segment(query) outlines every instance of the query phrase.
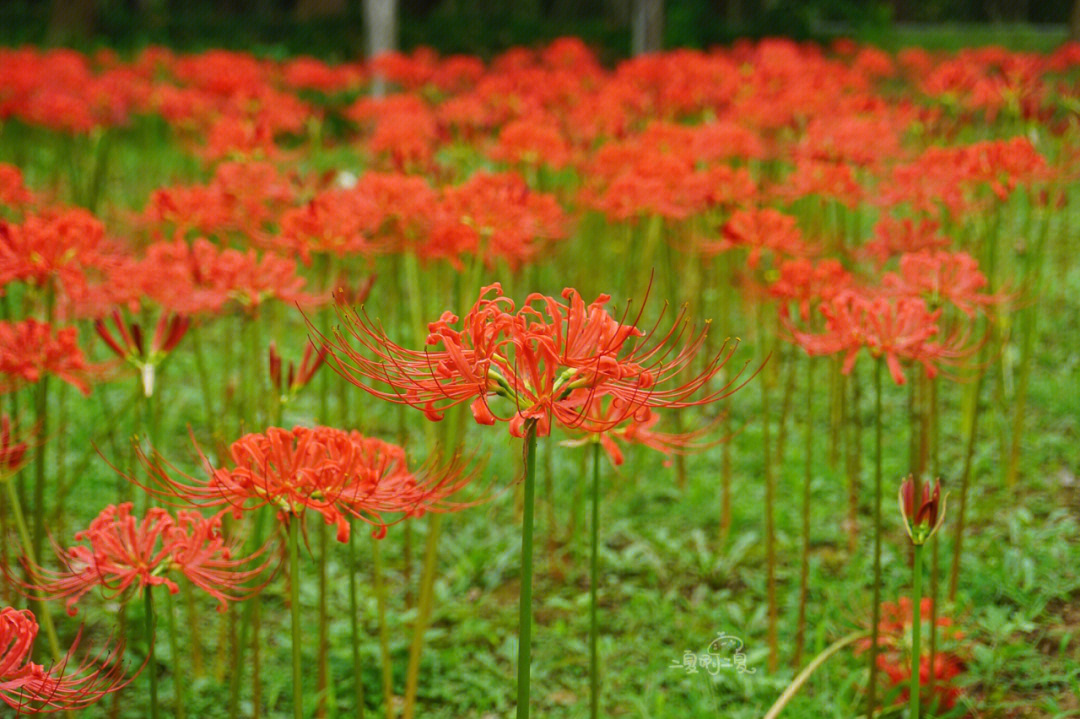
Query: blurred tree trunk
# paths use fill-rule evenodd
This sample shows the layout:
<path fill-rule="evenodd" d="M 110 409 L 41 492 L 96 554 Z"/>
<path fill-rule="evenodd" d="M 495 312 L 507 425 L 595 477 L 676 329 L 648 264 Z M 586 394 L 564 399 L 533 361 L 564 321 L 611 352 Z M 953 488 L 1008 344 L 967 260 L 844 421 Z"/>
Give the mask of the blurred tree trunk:
<path fill-rule="evenodd" d="M 398 46 L 398 33 L 397 20 L 398 0 L 363 0 L 364 19 L 367 33 L 367 56 L 371 58 L 387 52 L 395 51 Z M 374 96 L 381 97 L 385 94 L 385 82 L 383 78 L 377 76 L 374 80 L 372 90 Z"/>
<path fill-rule="evenodd" d="M 347 8 L 346 0 L 298 0 L 295 11 L 298 20 L 308 20 L 341 17 L 345 15 Z"/>
<path fill-rule="evenodd" d="M 637 55 L 661 50 L 663 43 L 664 7 L 663 0 L 633 0 L 632 23 L 632 54 Z"/>
<path fill-rule="evenodd" d="M 1080 42 L 1080 0 L 1074 0 L 1069 23 L 1069 40 Z"/>
<path fill-rule="evenodd" d="M 89 39 L 94 30 L 96 14 L 95 0 L 52 0 L 48 36 L 51 43 L 68 43 L 76 41 Z"/>

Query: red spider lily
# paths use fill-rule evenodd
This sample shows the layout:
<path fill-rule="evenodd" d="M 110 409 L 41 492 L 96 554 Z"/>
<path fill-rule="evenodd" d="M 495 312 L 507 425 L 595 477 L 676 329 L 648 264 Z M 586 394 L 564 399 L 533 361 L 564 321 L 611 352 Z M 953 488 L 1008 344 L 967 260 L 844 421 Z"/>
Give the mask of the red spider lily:
<path fill-rule="evenodd" d="M 843 373 L 850 373 L 860 351 L 865 348 L 875 357 L 884 359 L 895 382 L 902 385 L 906 382 L 901 366 L 902 360 L 922 363 L 930 377 L 936 376 L 935 360 L 951 359 L 956 354 L 945 344 L 933 342 L 939 331 L 938 321 L 942 310 L 931 312 L 921 298 L 869 294 L 865 291 L 846 290 L 838 294 L 830 301 L 819 305 L 827 326 L 823 335 L 794 331 L 795 340 L 811 355 L 844 353 Z"/>
<path fill-rule="evenodd" d="M 786 320 L 790 315 L 787 302 L 797 302 L 800 319 L 804 322 L 809 320 L 812 303 L 822 301 L 828 302 L 841 291 L 850 287 L 854 281 L 851 275 L 836 259 L 824 259 L 815 264 L 806 257 L 783 261 L 779 267 L 779 278 L 768 288 L 770 295 L 785 302 L 780 308 L 781 314 Z"/>
<path fill-rule="evenodd" d="M 26 459 L 28 445 L 25 440 L 16 440 L 12 427 L 11 417 L 4 413 L 0 418 L 0 481 L 4 481 L 19 471 Z"/>
<path fill-rule="evenodd" d="M 773 191 L 773 196 L 790 201 L 809 196 L 814 196 L 834 200 L 850 208 L 857 206 L 863 199 L 864 191 L 857 181 L 849 165 L 826 161 L 799 159 L 793 172 L 782 181 Z"/>
<path fill-rule="evenodd" d="M 901 597 L 897 603 L 883 602 L 881 606 L 881 618 L 879 624 L 879 654 L 877 660 L 878 666 L 888 677 L 893 686 L 901 689 L 897 703 L 907 703 L 911 674 L 911 639 L 913 616 L 911 598 Z M 948 643 L 954 644 L 963 638 L 963 633 L 952 628 L 955 622 L 947 616 L 938 615 L 936 622 L 947 646 L 938 647 L 932 668 L 927 646 L 919 659 L 920 684 L 923 688 L 929 686 L 931 673 L 934 677 L 934 694 L 923 698 L 928 703 L 936 700 L 942 709 L 953 708 L 962 691 L 952 681 L 965 671 L 965 662 L 954 648 L 949 648 Z M 933 613 L 933 603 L 931 598 L 925 597 L 920 602 L 920 621 L 929 622 Z M 859 643 L 857 651 L 864 651 L 872 647 L 870 639 L 864 639 Z"/>
<path fill-rule="evenodd" d="M 26 217 L 20 225 L 13 225 L 0 220 L 0 288 L 11 281 L 24 281 L 43 287 L 55 278 L 61 288 L 68 285 L 79 287 L 85 284 L 85 271 L 88 266 L 93 266 L 100 260 L 104 241 L 104 227 L 90 212 L 80 209 L 50 210 Z"/>
<path fill-rule="evenodd" d="M 780 258 L 803 256 L 807 254 L 807 249 L 794 217 L 771 208 L 737 209 L 723 226 L 723 239 L 702 245 L 702 252 L 707 256 L 716 254 L 738 247 L 748 248 L 747 265 L 752 269 L 758 267 L 764 252 L 769 251 L 777 263 Z"/>
<path fill-rule="evenodd" d="M 77 602 L 92 589 L 100 587 L 118 596 L 133 587 L 139 590 L 164 584 L 173 595 L 179 591 L 179 585 L 168 576 L 169 571 L 178 573 L 219 601 L 219 611 L 225 611 L 229 601 L 242 601 L 252 593 L 244 591 L 246 583 L 260 575 L 269 563 L 255 564 L 260 551 L 248 557 L 234 558 L 239 545 L 227 542 L 222 532 L 222 512 L 208 519 L 194 511 L 180 510 L 175 518 L 162 508 L 150 508 L 141 520 L 132 514 L 132 503 L 107 506 L 91 523 L 87 530 L 76 533 L 75 540 L 87 543 L 57 552 L 64 569 L 56 571 L 30 565 L 30 590 L 50 599 L 66 598 L 68 614 L 75 615 Z"/>
<path fill-rule="evenodd" d="M 214 470 L 203 455 L 202 459 L 210 478 L 204 481 L 185 476 L 180 480 L 173 479 L 160 464 L 141 457 L 159 486 L 150 489 L 201 507 L 230 506 L 235 516 L 268 504 L 276 508 L 282 521 L 303 520 L 305 508 L 320 513 L 328 525 L 336 525 L 338 541 L 345 542 L 349 536 L 349 515 L 374 524 L 376 537 L 384 535 L 387 525 L 382 516 L 390 512 L 419 517 L 428 511 L 451 511 L 460 507 L 445 500 L 474 479 L 460 459 L 440 467 L 432 466 L 418 472 L 409 472 L 404 449 L 381 440 L 327 427 L 283 429 L 271 427 L 264 432 L 245 435 L 231 445 L 230 452 L 235 468 Z"/>
<path fill-rule="evenodd" d="M 138 323 L 132 323 L 126 327 L 118 309 L 110 314 L 118 334 L 114 337 L 103 319 L 96 319 L 94 327 L 99 336 L 116 355 L 135 366 L 141 373 L 145 397 L 153 395 L 155 368 L 177 345 L 186 333 L 191 323 L 190 317 L 171 314 L 167 311 L 161 312 L 150 346 L 145 346 L 142 329 Z"/>
<path fill-rule="evenodd" d="M 436 223 L 432 230 L 432 240 L 437 252 L 452 260 L 463 254 L 478 255 L 490 268 L 500 258 L 516 269 L 536 255 L 546 242 L 564 239 L 567 234 L 567 218 L 554 196 L 532 190 L 518 174 L 511 172 L 494 173 L 478 172 L 461 185 L 445 188 L 439 208 Z M 421 246 L 417 248 L 426 258 L 434 254 Z M 448 243 L 446 237 L 454 238 Z"/>
<path fill-rule="evenodd" d="M 532 118 L 508 123 L 500 132 L 496 144 L 489 154 L 493 159 L 509 163 L 530 166 L 546 165 L 555 169 L 563 168 L 571 162 L 571 150 L 569 144 L 554 122 Z"/>
<path fill-rule="evenodd" d="M 669 457 L 673 454 L 687 454 L 714 446 L 717 442 L 701 442 L 697 441 L 712 431 L 721 418 L 693 431 L 684 433 L 662 433 L 654 429 L 660 418 L 658 413 L 647 407 L 640 408 L 637 412 L 627 415 L 624 401 L 614 398 L 607 403 L 602 395 L 593 398 L 584 412 L 587 416 L 578 429 L 588 434 L 581 438 L 564 442 L 564 446 L 582 446 L 593 441 L 599 441 L 614 466 L 620 466 L 625 462 L 621 444 L 637 444 L 656 450 Z M 617 418 L 622 418 L 618 425 L 612 426 L 611 421 Z"/>
<path fill-rule="evenodd" d="M 272 341 L 269 347 L 268 354 L 269 375 L 272 387 L 283 401 L 290 399 L 301 389 L 309 383 L 317 371 L 325 362 L 327 351 L 325 347 L 321 348 L 316 352 L 314 345 L 308 343 L 298 369 L 293 361 L 289 361 L 284 376 L 282 372 L 282 359 L 277 351 L 276 344 Z"/>
<path fill-rule="evenodd" d="M 1001 300 L 1001 297 L 984 293 L 989 281 L 978 268 L 978 262 L 965 252 L 923 251 L 915 253 L 907 253 L 901 256 L 899 275 L 888 273 L 883 279 L 883 285 L 895 292 L 925 297 L 931 306 L 939 306 L 947 301 L 970 318 L 978 308 L 984 309 Z"/>
<path fill-rule="evenodd" d="M 16 166 L 5 163 L 0 163 L 0 204 L 15 208 L 19 208 L 30 203 L 33 199 L 33 195 L 25 186 L 21 171 Z"/>
<path fill-rule="evenodd" d="M 91 369 L 85 362 L 83 354 L 77 344 L 77 329 L 72 327 L 64 328 L 54 331 L 51 326 L 31 319 L 16 323 L 0 321 L 0 392 L 9 392 L 24 383 L 36 383 L 46 374 L 51 374 L 79 389 L 84 394 L 90 394 L 90 388 L 87 379 Z"/>
<path fill-rule="evenodd" d="M 875 226 L 875 238 L 860 248 L 859 256 L 873 258 L 879 265 L 884 265 L 891 257 L 904 253 L 947 249 L 951 243 L 948 237 L 938 234 L 940 227 L 938 222 L 928 219 L 920 219 L 917 223 L 909 218 L 899 220 L 890 215 L 884 215 Z"/>
<path fill-rule="evenodd" d="M 28 660 L 39 628 L 35 616 L 28 610 L 17 610 L 11 607 L 2 607 L 0 611 L 0 701 L 16 711 L 16 715 L 23 715 L 82 709 L 93 704 L 109 693 L 122 689 L 130 683 L 130 678 L 125 680 L 121 661 L 122 647 L 88 658 L 73 668 L 68 666 L 78 644 L 78 637 L 62 662 L 48 670 Z"/>
<path fill-rule="evenodd" d="M 604 393 L 620 401 L 619 412 L 604 423 L 613 427 L 644 408 L 685 407 L 713 402 L 738 390 L 733 381 L 719 389 L 694 397 L 731 357 L 735 347 L 726 343 L 707 363 L 703 372 L 676 385 L 703 345 L 707 327 L 681 344 L 689 326 L 681 312 L 666 333 L 658 336 L 655 327 L 648 333 L 612 317 L 604 307 L 610 298 L 603 294 L 587 306 L 575 289 L 563 290 L 565 303 L 534 293 L 519 310 L 497 283 L 481 289 L 480 297 L 456 330 L 459 318 L 448 312 L 430 325 L 426 344 L 440 350 L 410 350 L 394 343 L 364 315 L 342 311 L 342 318 L 361 349 L 353 348 L 339 328 L 331 339 L 312 329 L 333 355 L 336 370 L 349 381 L 376 396 L 423 410 L 430 420 L 439 420 L 447 408 L 469 401 L 475 421 L 484 425 L 507 420 L 513 436 L 523 436 L 526 421 L 537 420 L 539 436 L 548 434 L 552 418 L 565 427 L 576 428 L 586 420 L 588 399 Z M 497 416 L 488 398 L 503 397 L 514 407 L 509 416 Z"/>

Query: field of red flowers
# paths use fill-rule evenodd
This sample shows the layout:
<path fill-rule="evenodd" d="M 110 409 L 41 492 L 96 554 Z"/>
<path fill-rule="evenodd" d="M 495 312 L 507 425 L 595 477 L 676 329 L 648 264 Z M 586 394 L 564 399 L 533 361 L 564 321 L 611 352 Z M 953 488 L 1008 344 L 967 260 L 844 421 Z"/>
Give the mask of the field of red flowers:
<path fill-rule="evenodd" d="M 1080 715 L 1080 534 L 1078 328 L 1080 313 L 1080 44 L 1042 56 L 996 48 L 891 54 L 844 40 L 825 48 L 772 39 L 709 52 L 679 50 L 602 66 L 577 39 L 482 60 L 421 50 L 343 65 L 218 51 L 189 56 L 151 47 L 134 56 L 0 48 L 0 709 L 97 717 L 853 717 L 1064 717 Z"/>

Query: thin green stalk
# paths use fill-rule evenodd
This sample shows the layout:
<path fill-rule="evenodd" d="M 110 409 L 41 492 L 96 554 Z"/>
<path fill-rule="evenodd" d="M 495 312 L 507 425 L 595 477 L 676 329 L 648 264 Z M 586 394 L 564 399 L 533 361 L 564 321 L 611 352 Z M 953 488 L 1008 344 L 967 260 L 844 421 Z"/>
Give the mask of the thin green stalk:
<path fill-rule="evenodd" d="M 41 550 L 44 538 L 46 517 L 44 493 L 46 477 L 45 467 L 47 443 L 42 442 L 35 453 L 34 470 L 34 520 L 33 547 L 35 557 L 41 556 Z M 45 373 L 40 378 L 36 386 L 35 409 L 38 435 L 43 438 L 48 436 L 49 429 L 48 416 L 48 402 L 49 374 Z M 53 324 L 55 311 L 55 292 L 51 279 L 45 290 L 45 320 L 48 325 Z"/>
<path fill-rule="evenodd" d="M 919 719 L 920 705 L 921 639 L 922 556 L 923 544 L 914 544 L 914 554 L 912 588 L 912 662 L 909 695 L 909 719 Z"/>
<path fill-rule="evenodd" d="M 811 661 L 807 666 L 789 685 L 765 715 L 764 719 L 776 719 L 794 696 L 816 670 L 830 658 L 846 647 L 866 636 L 866 632 L 858 632 L 849 635 L 832 644 Z"/>
<path fill-rule="evenodd" d="M 377 615 L 381 662 L 381 676 L 385 711 L 387 719 L 394 719 L 395 712 L 393 702 L 392 668 L 389 643 L 389 633 L 386 618 L 386 608 L 387 602 L 385 584 L 383 577 L 383 565 L 379 540 L 372 536 L 373 584 L 376 596 Z"/>
<path fill-rule="evenodd" d="M 13 482 L 10 478 L 1 482 L 5 487 L 12 514 L 24 553 L 31 564 L 37 565 L 37 560 L 34 552 L 30 535 Z M 35 613 L 44 627 L 53 661 L 60 662 L 64 655 L 61 651 L 55 628 L 52 619 L 50 605 L 43 601 L 38 603 L 38 609 Z"/>
<path fill-rule="evenodd" d="M 329 679 L 329 669 L 327 659 L 329 652 L 329 622 L 327 602 L 327 556 L 329 551 L 328 528 L 325 522 L 319 522 L 317 531 L 319 548 L 318 569 L 319 596 L 318 605 L 318 621 L 319 655 L 317 666 L 317 680 L 318 700 L 316 716 L 323 717 L 334 714 L 333 686 Z"/>
<path fill-rule="evenodd" d="M 239 689 L 245 663 L 244 655 L 249 642 L 249 634 L 252 630 L 253 616 L 258 607 L 258 600 L 253 598 L 245 603 L 241 623 L 239 640 L 234 648 L 233 657 L 234 670 L 230 679 L 230 716 L 235 716 L 239 711 Z M 264 540 L 267 512 L 272 511 L 265 508 L 255 511 L 254 525 L 251 536 L 248 541 L 247 552 L 249 554 L 262 546 Z M 252 656 L 253 672 L 257 671 L 258 659 Z M 258 645 L 258 633 L 254 631 L 254 645 Z M 258 695 L 252 698 L 258 702 Z"/>
<path fill-rule="evenodd" d="M 304 719 L 302 690 L 303 680 L 301 615 L 299 601 L 299 569 L 298 530 L 299 518 L 293 515 L 289 518 L 288 539 L 289 564 L 290 572 L 290 601 L 291 623 L 293 703 L 293 709 L 294 719 Z"/>
<path fill-rule="evenodd" d="M 150 688 L 150 714 L 152 719 L 159 719 L 158 680 L 155 656 L 155 647 L 154 610 L 152 594 L 152 585 L 147 585 L 144 591 L 145 603 L 145 634 L 148 645 L 148 658 L 146 670 L 148 676 Z"/>
<path fill-rule="evenodd" d="M 800 569 L 799 605 L 793 666 L 797 667 L 801 665 L 805 641 L 806 615 L 808 592 L 809 558 L 810 542 L 810 515 L 813 437 L 813 359 L 808 357 L 806 373 L 806 400 L 804 476 L 802 498 L 802 547 Z"/>
<path fill-rule="evenodd" d="M 413 719 L 419 680 L 419 665 L 424 636 L 432 608 L 438 543 L 441 525 L 442 513 L 430 513 L 428 524 L 428 533 L 420 584 L 420 593 L 407 670 L 405 703 L 403 713 L 403 719 Z"/>
<path fill-rule="evenodd" d="M 175 696 L 176 715 L 177 719 L 186 719 L 186 680 L 184 675 L 176 625 L 176 616 L 172 593 L 167 591 L 165 595 L 166 603 L 166 613 L 168 636 L 172 658 L 172 667 Z"/>
<path fill-rule="evenodd" d="M 590 719 L 597 719 L 599 715 L 600 687 L 598 657 L 597 589 L 599 580 L 598 563 L 599 540 L 600 466 L 601 447 L 599 441 L 592 443 L 592 480 L 590 546 L 590 603 L 589 607 L 590 639 L 589 655 L 590 659 Z"/>
<path fill-rule="evenodd" d="M 771 439 L 770 434 L 771 427 L 770 416 L 768 368 L 766 368 L 759 383 L 761 390 L 761 403 L 763 447 L 763 475 L 765 487 L 765 518 L 768 619 L 767 621 L 768 665 L 770 672 L 775 672 L 779 662 L 778 635 L 778 609 L 776 593 L 776 545 L 774 512 L 775 508 L 775 481 L 773 475 Z M 763 356 L 767 357 L 764 315 L 764 304 L 758 308 L 758 336 L 763 352 Z"/>
<path fill-rule="evenodd" d="M 348 587 L 350 611 L 350 625 L 352 645 L 352 657 L 354 673 L 355 708 L 357 719 L 363 719 L 365 710 L 362 669 L 359 646 L 360 642 L 359 616 L 359 608 L 357 596 L 356 576 L 359 570 L 355 545 L 356 526 L 351 528 L 348 544 L 350 569 L 348 579 Z"/>
<path fill-rule="evenodd" d="M 955 601 L 958 583 L 966 516 L 966 507 L 977 434 L 977 426 L 979 415 L 979 397 L 981 387 L 986 370 L 980 370 L 971 387 L 969 398 L 966 446 L 963 466 L 960 478 L 960 489 L 953 541 L 953 554 L 950 572 L 949 601 Z"/>
<path fill-rule="evenodd" d="M 537 426 L 536 420 L 528 420 L 526 429 L 525 456 L 524 502 L 521 553 L 521 585 L 519 605 L 519 638 L 517 676 L 517 719 L 528 719 L 530 712 L 531 652 L 532 622 L 533 536 L 535 481 L 536 440 Z"/>
<path fill-rule="evenodd" d="M 882 499 L 882 455 L 883 433 L 882 406 L 882 367 L 884 360 L 879 358 L 875 363 L 874 377 L 875 393 L 875 483 L 874 506 L 874 547 L 871 646 L 869 654 L 870 672 L 868 691 L 868 702 L 867 717 L 873 719 L 876 710 L 878 668 L 877 664 L 880 616 L 881 572 L 881 543 L 882 525 L 881 521 Z"/>

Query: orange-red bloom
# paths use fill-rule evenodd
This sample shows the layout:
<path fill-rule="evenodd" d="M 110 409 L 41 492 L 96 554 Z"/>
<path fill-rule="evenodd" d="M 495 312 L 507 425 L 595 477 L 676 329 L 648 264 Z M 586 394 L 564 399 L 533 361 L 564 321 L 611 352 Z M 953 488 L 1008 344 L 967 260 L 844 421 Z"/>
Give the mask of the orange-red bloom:
<path fill-rule="evenodd" d="M 235 515 L 266 505 L 275 507 L 283 521 L 302 520 L 307 509 L 320 513 L 328 525 L 336 525 L 338 541 L 348 541 L 350 516 L 374 524 L 377 537 L 385 533 L 387 524 L 382 515 L 393 512 L 416 517 L 428 511 L 449 511 L 459 506 L 445 500 L 473 479 L 460 460 L 414 473 L 408 470 L 404 449 L 378 439 L 328 427 L 282 429 L 273 426 L 264 432 L 245 435 L 229 447 L 234 468 L 212 468 L 203 457 L 210 478 L 201 481 L 190 477 L 174 480 L 161 465 L 142 458 L 160 486 L 154 489 L 200 507 L 230 506 Z"/>
<path fill-rule="evenodd" d="M 45 374 L 51 374 L 79 389 L 84 394 L 90 394 L 88 379 L 89 369 L 77 344 L 77 331 L 75 327 L 62 328 L 54 332 L 52 326 L 30 319 L 15 323 L 0 321 L 0 392 L 10 391 L 25 383 L 37 383 Z"/>
<path fill-rule="evenodd" d="M 100 587 L 118 595 L 133 587 L 139 589 L 163 584 L 175 595 L 180 587 L 168 576 L 168 572 L 177 572 L 219 601 L 219 611 L 225 611 L 228 601 L 239 601 L 246 597 L 245 584 L 260 574 L 267 565 L 255 565 L 258 553 L 249 557 L 235 558 L 237 546 L 227 541 L 222 533 L 220 513 L 208 519 L 193 511 L 181 510 L 174 519 L 164 508 L 150 508 L 141 520 L 132 514 L 132 503 L 107 506 L 91 523 L 88 529 L 77 533 L 74 540 L 86 543 L 58 552 L 63 568 L 59 572 L 31 566 L 32 590 L 50 599 L 65 598 L 69 614 L 76 614 L 75 604 L 92 589 Z"/>
<path fill-rule="evenodd" d="M 0 701 L 15 711 L 17 716 L 86 708 L 109 693 L 125 687 L 131 681 L 124 679 L 120 647 L 86 659 L 76 666 L 68 666 L 78 644 L 78 638 L 60 663 L 49 669 L 30 661 L 30 654 L 39 629 L 35 616 L 28 610 L 20 610 L 3 606 L 0 610 Z"/>
<path fill-rule="evenodd" d="M 318 335 L 334 356 L 334 366 L 341 375 L 378 397 L 422 409 L 430 420 L 439 420 L 446 408 L 468 401 L 475 420 L 483 425 L 508 420 L 512 435 L 523 436 L 525 423 L 535 419 L 539 436 L 548 434 L 552 420 L 573 429 L 588 418 L 583 409 L 594 396 L 606 394 L 619 400 L 620 411 L 606 423 L 613 427 L 644 408 L 679 407 L 704 404 L 735 392 L 734 382 L 699 394 L 730 358 L 735 346 L 726 344 L 708 360 L 702 373 L 687 377 L 687 369 L 702 347 L 707 328 L 683 341 L 689 326 L 681 312 L 666 333 L 646 332 L 609 314 L 605 307 L 610 298 L 603 294 L 587 306 L 576 290 L 567 289 L 561 294 L 566 303 L 540 294 L 530 295 L 519 310 L 498 283 L 482 288 L 479 299 L 461 321 L 449 311 L 430 325 L 426 345 L 442 349 L 410 350 L 394 343 L 364 315 L 342 311 L 342 317 L 360 349 L 353 347 L 339 328 L 333 338 Z M 504 399 L 508 414 L 489 400 L 496 397 Z"/>

